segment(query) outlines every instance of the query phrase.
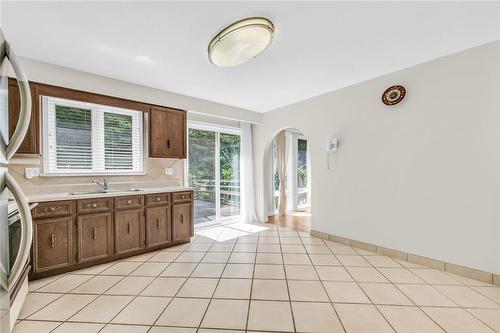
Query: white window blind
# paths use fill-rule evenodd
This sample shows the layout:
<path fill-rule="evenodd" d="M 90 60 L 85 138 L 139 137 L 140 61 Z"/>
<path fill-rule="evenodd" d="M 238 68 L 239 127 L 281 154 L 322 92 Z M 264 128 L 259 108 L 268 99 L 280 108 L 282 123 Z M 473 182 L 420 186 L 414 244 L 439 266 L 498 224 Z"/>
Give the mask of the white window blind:
<path fill-rule="evenodd" d="M 44 158 L 44 174 L 136 174 L 143 173 L 143 112 L 108 106 L 52 97 L 42 96 L 44 129 L 43 134 Z"/>

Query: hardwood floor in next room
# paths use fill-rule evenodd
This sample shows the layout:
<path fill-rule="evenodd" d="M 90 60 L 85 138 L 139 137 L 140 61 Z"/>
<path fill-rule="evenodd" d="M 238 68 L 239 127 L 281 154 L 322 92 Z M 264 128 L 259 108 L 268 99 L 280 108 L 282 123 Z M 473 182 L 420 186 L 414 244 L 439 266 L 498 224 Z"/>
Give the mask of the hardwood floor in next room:
<path fill-rule="evenodd" d="M 299 211 L 291 212 L 283 216 L 278 215 L 270 216 L 267 223 L 278 225 L 282 227 L 287 227 L 299 231 L 310 232 L 311 228 L 311 209 L 307 208 Z"/>

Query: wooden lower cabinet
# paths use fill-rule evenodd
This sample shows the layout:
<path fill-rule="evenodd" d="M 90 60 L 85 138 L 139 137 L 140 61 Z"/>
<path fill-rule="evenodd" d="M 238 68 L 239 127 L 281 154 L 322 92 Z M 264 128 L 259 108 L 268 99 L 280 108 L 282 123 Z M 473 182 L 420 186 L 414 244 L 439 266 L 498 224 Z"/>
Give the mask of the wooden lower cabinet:
<path fill-rule="evenodd" d="M 184 202 L 180 203 L 172 203 L 172 229 L 173 241 L 189 241 L 193 233 L 193 229 L 192 214 L 193 207 L 192 202 Z"/>
<path fill-rule="evenodd" d="M 60 268 L 72 264 L 74 259 L 73 244 L 73 233 L 74 217 L 65 217 L 34 221 L 33 224 L 33 268 L 35 272 L 41 272 Z"/>
<path fill-rule="evenodd" d="M 33 240 L 31 260 L 32 271 L 28 279 L 32 280 L 83 268 L 183 243 L 189 242 L 194 232 L 193 195 L 192 190 L 172 193 L 161 193 L 129 196 L 42 202 L 32 210 L 33 222 Z"/>
<path fill-rule="evenodd" d="M 105 258 L 113 255 L 113 244 L 112 221 L 112 213 L 99 213 L 97 214 L 83 215 L 77 217 L 77 256 L 78 262 L 85 262 Z"/>
<path fill-rule="evenodd" d="M 132 209 L 130 210 L 116 211 L 114 217 L 114 230 L 115 250 L 115 254 L 121 254 L 142 249 L 145 241 L 144 235 L 143 216 L 143 209 Z"/>
<path fill-rule="evenodd" d="M 169 206 L 161 206 L 157 207 L 146 208 L 146 246 L 149 247 L 160 245 L 167 244 L 171 242 L 171 225 L 170 210 Z"/>

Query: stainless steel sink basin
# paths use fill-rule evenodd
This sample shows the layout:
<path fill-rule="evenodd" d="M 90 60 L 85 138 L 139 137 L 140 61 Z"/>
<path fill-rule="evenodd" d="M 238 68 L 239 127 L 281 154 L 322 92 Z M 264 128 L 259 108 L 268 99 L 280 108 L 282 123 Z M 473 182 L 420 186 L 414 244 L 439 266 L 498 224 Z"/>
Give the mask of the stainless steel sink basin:
<path fill-rule="evenodd" d="M 128 189 L 122 190 L 114 190 L 102 191 L 98 190 L 92 191 L 81 191 L 71 192 L 68 194 L 73 195 L 85 195 L 98 194 L 117 193 L 136 192 L 144 191 L 142 189 L 132 188 Z"/>

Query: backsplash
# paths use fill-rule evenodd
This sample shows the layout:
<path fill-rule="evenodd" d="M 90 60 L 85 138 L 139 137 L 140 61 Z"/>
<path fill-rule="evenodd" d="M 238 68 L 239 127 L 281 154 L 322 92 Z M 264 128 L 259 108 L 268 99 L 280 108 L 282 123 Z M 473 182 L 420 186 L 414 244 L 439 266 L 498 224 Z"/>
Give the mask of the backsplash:
<path fill-rule="evenodd" d="M 34 177 L 31 179 L 27 179 L 24 174 L 26 167 L 42 167 L 41 165 L 35 164 L 17 164 L 9 166 L 9 171 L 22 188 L 26 195 L 37 194 L 44 192 L 58 192 L 60 188 L 70 186 L 77 190 L 82 187 L 95 186 L 91 180 L 98 180 L 105 178 L 109 181 L 110 185 L 122 186 L 126 184 L 133 184 L 136 186 L 141 184 L 148 185 L 156 184 L 157 185 L 165 185 L 180 186 L 184 185 L 184 160 L 174 159 L 158 159 L 146 158 L 144 161 L 144 169 L 145 175 L 125 176 L 127 175 L 107 176 L 68 176 Z M 169 167 L 174 170 L 173 175 L 168 176 L 164 174 L 164 169 Z"/>

